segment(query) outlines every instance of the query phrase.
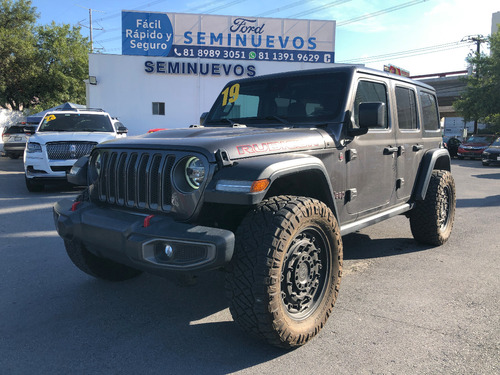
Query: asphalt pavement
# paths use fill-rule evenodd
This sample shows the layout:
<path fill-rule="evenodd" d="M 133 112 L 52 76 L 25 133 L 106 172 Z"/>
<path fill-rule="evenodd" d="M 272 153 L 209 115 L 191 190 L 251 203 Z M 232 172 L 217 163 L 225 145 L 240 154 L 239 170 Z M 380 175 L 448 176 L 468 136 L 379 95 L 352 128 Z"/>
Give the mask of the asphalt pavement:
<path fill-rule="evenodd" d="M 452 169 L 457 188 L 457 212 L 452 236 L 445 245 L 434 248 L 417 244 L 412 237 L 406 217 L 397 217 L 344 237 L 344 273 L 338 299 L 332 315 L 321 333 L 307 345 L 291 351 L 280 350 L 245 335 L 232 320 L 224 294 L 224 273 L 220 271 L 202 274 L 195 285 L 183 286 L 176 282 L 145 274 L 120 284 L 96 280 L 78 270 L 66 255 L 62 241 L 54 230 L 51 206 L 62 197 L 74 196 L 79 192 L 69 187 L 50 186 L 43 193 L 29 193 L 25 188 L 22 161 L 1 157 L 0 166 L 0 374 L 285 374 L 500 374 L 500 167 L 483 167 L 480 161 L 454 159 Z"/>

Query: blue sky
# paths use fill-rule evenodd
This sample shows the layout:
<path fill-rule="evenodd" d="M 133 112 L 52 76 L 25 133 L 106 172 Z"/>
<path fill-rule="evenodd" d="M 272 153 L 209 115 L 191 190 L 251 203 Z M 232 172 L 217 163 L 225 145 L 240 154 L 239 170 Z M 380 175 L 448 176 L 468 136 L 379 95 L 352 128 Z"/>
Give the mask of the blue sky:
<path fill-rule="evenodd" d="M 128 10 L 249 16 L 328 20 L 336 20 L 338 24 L 336 34 L 336 62 L 354 62 L 378 69 L 389 63 L 408 70 L 413 75 L 427 74 L 454 71 L 466 69 L 465 57 L 476 46 L 469 43 L 459 43 L 467 36 L 480 34 L 486 36 L 491 33 L 492 13 L 500 11 L 500 1 L 494 0 L 326 0 L 301 1 L 293 0 L 218 0 L 214 1 L 200 0 L 188 1 L 164 0 L 32 0 L 40 15 L 39 24 L 48 24 L 54 21 L 58 24 L 82 24 L 82 35 L 89 36 L 89 8 L 93 8 L 94 47 L 104 53 L 121 54 L 121 10 Z M 368 15 L 373 17 L 355 20 Z"/>

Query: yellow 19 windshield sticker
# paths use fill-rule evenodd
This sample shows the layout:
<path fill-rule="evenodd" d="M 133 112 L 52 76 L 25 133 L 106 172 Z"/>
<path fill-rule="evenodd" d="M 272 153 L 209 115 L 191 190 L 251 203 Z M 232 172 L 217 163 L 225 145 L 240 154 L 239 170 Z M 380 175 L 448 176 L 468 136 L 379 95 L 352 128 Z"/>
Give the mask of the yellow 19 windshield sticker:
<path fill-rule="evenodd" d="M 240 86 L 239 84 L 235 84 L 223 90 L 221 94 L 223 95 L 222 106 L 226 106 L 229 103 L 234 103 L 237 99 L 239 95 Z"/>
<path fill-rule="evenodd" d="M 45 121 L 48 122 L 56 119 L 56 116 L 55 115 L 51 115 L 47 117 Z"/>

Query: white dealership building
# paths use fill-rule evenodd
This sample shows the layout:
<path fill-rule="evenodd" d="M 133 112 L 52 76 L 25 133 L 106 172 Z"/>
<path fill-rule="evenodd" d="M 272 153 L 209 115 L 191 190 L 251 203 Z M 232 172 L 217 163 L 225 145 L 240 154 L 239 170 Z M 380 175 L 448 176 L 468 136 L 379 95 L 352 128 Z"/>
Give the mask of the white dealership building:
<path fill-rule="evenodd" d="M 208 111 L 224 85 L 230 80 L 286 71 L 327 67 L 334 63 L 335 21 L 306 20 L 168 13 L 122 11 L 122 55 L 94 54 L 89 55 L 89 79 L 87 83 L 87 107 L 102 108 L 120 119 L 129 129 L 129 135 L 141 134 L 156 128 L 177 128 L 199 123 L 200 115 Z"/>

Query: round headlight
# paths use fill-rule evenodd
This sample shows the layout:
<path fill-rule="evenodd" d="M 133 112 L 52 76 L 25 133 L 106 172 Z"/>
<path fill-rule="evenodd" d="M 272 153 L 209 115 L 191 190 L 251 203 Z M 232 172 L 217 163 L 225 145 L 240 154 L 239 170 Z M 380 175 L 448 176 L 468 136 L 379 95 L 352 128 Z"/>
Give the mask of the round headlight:
<path fill-rule="evenodd" d="M 198 189 L 203 182 L 205 177 L 205 168 L 202 162 L 199 158 L 195 157 L 190 157 L 187 161 L 185 165 L 185 171 L 184 175 L 189 186 L 194 189 Z"/>

